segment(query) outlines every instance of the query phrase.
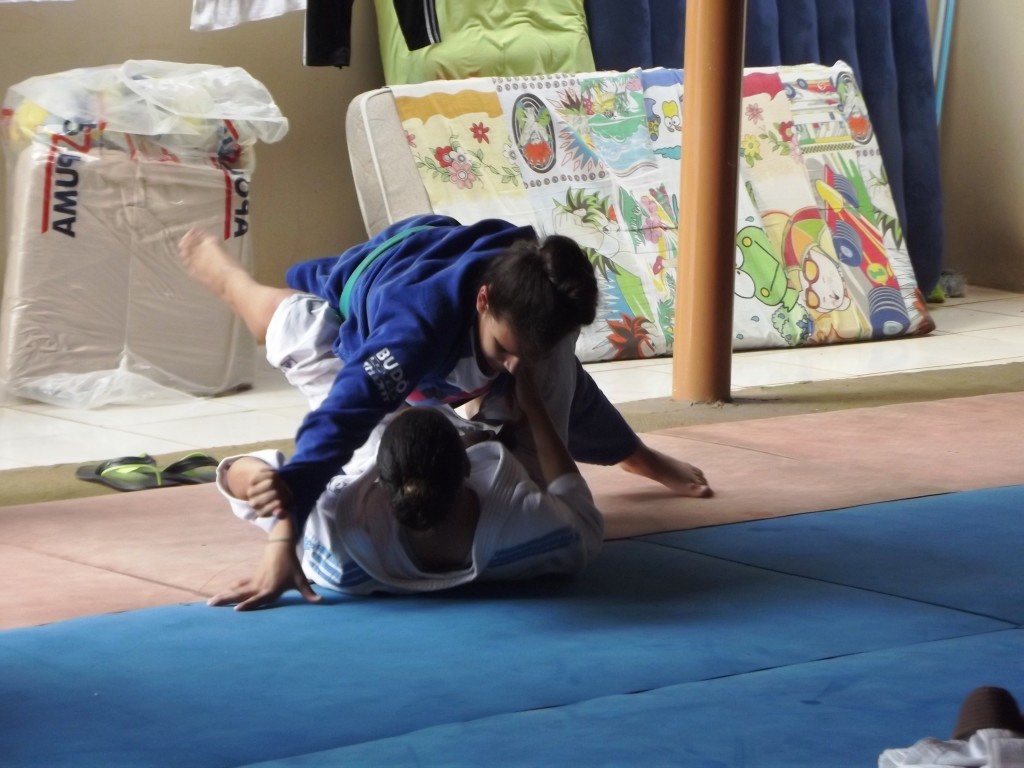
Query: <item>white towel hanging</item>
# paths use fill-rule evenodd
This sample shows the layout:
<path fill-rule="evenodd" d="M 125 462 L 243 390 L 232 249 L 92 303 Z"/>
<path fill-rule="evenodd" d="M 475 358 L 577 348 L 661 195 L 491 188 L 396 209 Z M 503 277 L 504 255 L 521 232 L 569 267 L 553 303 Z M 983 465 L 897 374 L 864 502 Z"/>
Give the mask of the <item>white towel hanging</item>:
<path fill-rule="evenodd" d="M 247 22 L 277 17 L 289 12 L 306 10 L 306 0 L 193 0 L 193 8 L 190 28 L 194 31 L 209 31 L 229 28 Z"/>

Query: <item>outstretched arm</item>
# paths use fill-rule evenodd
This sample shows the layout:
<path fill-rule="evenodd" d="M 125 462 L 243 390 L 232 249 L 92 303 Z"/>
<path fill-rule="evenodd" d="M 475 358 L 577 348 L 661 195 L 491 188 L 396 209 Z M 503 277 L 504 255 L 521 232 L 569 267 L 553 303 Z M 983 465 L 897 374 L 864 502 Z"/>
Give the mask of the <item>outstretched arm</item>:
<path fill-rule="evenodd" d="M 207 605 L 216 606 L 235 605 L 235 609 L 241 611 L 268 606 L 290 589 L 297 589 L 308 602 L 318 602 L 322 599 L 313 590 L 306 579 L 297 555 L 295 525 L 289 516 L 277 522 L 270 531 L 261 562 L 254 576 L 237 582 L 228 589 L 210 598 Z M 228 468 L 226 480 L 228 491 L 236 498 L 246 500 L 257 510 L 257 514 L 272 515 L 281 502 L 277 473 L 275 469 L 261 460 L 253 457 L 241 457 Z M 258 505 L 262 505 L 266 511 L 260 514 Z"/>
<path fill-rule="evenodd" d="M 580 474 L 578 468 L 564 443 L 558 434 L 536 384 L 532 367 L 520 363 L 515 373 L 516 399 L 527 422 L 537 455 L 537 459 L 545 486 L 549 485 L 559 477 L 571 474 Z"/>
<path fill-rule="evenodd" d="M 680 496 L 703 498 L 712 496 L 713 492 L 703 473 L 698 467 L 651 448 L 643 442 L 577 361 L 576 385 L 571 407 L 568 446 L 572 456 L 578 461 L 601 465 L 617 465 L 629 472 L 653 479 Z"/>

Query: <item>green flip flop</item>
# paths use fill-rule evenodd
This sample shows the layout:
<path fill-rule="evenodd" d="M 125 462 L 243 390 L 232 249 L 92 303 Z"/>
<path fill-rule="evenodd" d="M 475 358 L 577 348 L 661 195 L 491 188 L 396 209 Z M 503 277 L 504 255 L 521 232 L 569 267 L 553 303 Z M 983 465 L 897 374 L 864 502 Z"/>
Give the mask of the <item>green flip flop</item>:
<path fill-rule="evenodd" d="M 162 472 L 163 481 L 165 485 L 182 485 L 207 483 L 216 481 L 216 469 L 220 461 L 204 453 L 193 452 L 167 466 Z"/>
<path fill-rule="evenodd" d="M 97 464 L 86 465 L 76 468 L 75 476 L 82 480 L 99 483 L 120 491 L 133 491 L 161 487 L 163 483 L 160 470 L 156 468 L 154 459 L 145 453 L 139 456 L 130 456 L 113 458 Z"/>

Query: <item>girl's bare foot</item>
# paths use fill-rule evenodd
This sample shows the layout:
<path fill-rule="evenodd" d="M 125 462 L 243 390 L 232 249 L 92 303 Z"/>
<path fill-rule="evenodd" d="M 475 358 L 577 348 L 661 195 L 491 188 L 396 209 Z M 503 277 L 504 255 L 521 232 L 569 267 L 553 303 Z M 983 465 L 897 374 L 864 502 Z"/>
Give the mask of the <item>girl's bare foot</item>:
<path fill-rule="evenodd" d="M 239 274 L 248 276 L 238 259 L 228 252 L 209 234 L 201 230 L 192 228 L 179 240 L 179 252 L 182 262 L 191 278 L 210 290 L 222 300 L 229 301 L 228 290 L 231 279 Z"/>
<path fill-rule="evenodd" d="M 618 465 L 627 471 L 654 480 L 681 496 L 700 498 L 712 497 L 713 492 L 701 470 L 693 465 L 676 459 L 641 444 L 640 448 L 631 456 Z"/>
<path fill-rule="evenodd" d="M 243 321 L 258 343 L 263 343 L 271 318 L 281 302 L 296 292 L 290 289 L 272 287 L 258 283 L 245 269 L 237 258 L 226 250 L 214 237 L 199 229 L 191 229 L 179 240 L 179 252 L 182 263 L 191 278 L 208 289 L 228 306 Z"/>

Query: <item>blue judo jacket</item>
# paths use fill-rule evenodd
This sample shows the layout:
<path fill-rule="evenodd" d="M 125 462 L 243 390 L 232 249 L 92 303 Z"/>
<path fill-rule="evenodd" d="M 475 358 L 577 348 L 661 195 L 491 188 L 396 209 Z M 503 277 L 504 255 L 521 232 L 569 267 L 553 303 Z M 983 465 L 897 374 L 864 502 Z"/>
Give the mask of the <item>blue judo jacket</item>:
<path fill-rule="evenodd" d="M 329 481 L 349 459 L 383 417 L 408 399 L 458 401 L 458 394 L 444 381 L 459 359 L 471 354 L 471 330 L 477 319 L 475 299 L 487 262 L 518 239 L 536 240 L 535 230 L 499 220 L 487 220 L 464 226 L 447 216 L 427 215 L 404 220 L 337 256 L 300 263 L 290 268 L 286 277 L 288 287 L 321 297 L 337 309 L 344 292 L 348 302 L 333 351 L 345 362 L 322 406 L 306 416 L 297 434 L 295 454 L 279 473 L 293 495 L 293 511 L 300 526 Z M 404 229 L 427 226 L 389 247 L 364 268 L 359 266 L 379 245 Z M 355 280 L 346 293 L 345 287 L 355 273 Z"/>

